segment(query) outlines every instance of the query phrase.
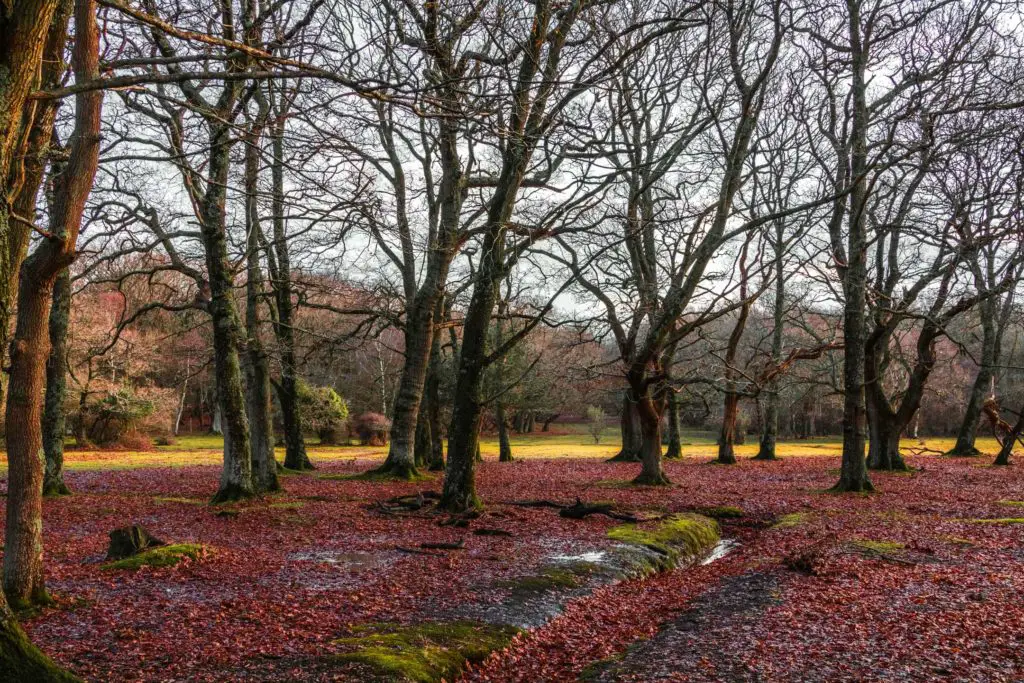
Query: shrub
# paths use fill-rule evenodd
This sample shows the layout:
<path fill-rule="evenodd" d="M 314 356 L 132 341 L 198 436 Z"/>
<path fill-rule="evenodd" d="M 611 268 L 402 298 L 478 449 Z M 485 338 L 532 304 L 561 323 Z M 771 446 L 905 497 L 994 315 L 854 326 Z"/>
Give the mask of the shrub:
<path fill-rule="evenodd" d="M 85 435 L 90 442 L 100 445 L 111 445 L 119 442 L 130 433 L 135 432 L 141 423 L 155 412 L 156 408 L 154 401 L 138 395 L 132 388 L 122 387 L 108 394 L 87 408 L 87 423 Z"/>
<path fill-rule="evenodd" d="M 347 402 L 331 387 L 314 387 L 300 381 L 297 388 L 302 426 L 305 431 L 316 432 L 322 445 L 332 445 L 340 443 L 349 414 Z"/>
<path fill-rule="evenodd" d="M 353 433 L 359 440 L 361 445 L 382 446 L 386 444 L 391 426 L 391 421 L 382 414 L 373 412 L 365 412 L 355 418 L 351 428 Z"/>

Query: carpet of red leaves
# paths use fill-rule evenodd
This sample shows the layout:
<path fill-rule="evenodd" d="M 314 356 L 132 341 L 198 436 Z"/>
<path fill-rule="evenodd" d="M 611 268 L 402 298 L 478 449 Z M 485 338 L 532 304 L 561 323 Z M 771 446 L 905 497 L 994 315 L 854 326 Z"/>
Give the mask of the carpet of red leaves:
<path fill-rule="evenodd" d="M 480 469 L 479 490 L 490 511 L 477 524 L 509 530 L 513 537 L 485 537 L 438 525 L 438 515 L 385 516 L 367 508 L 376 500 L 439 486 L 439 482 L 392 484 L 318 478 L 323 474 L 356 473 L 370 466 L 369 461 L 330 464 L 314 475 L 284 477 L 285 494 L 243 506 L 238 517 L 222 517 L 204 503 L 216 486 L 218 471 L 211 467 L 159 468 L 68 473 L 74 496 L 45 502 L 46 579 L 59 604 L 26 621 L 27 630 L 40 646 L 88 680 L 333 680 L 344 675 L 324 669 L 322 658 L 353 623 L 384 620 L 417 621 L 452 614 L 461 605 L 494 599 L 487 587 L 496 580 L 522 574 L 552 553 L 598 547 L 612 521 L 598 516 L 579 521 L 560 519 L 554 511 L 503 505 L 524 498 L 614 500 L 627 508 L 676 511 L 719 505 L 740 506 L 747 515 L 723 529 L 742 546 L 718 562 L 606 587 L 570 604 L 560 618 L 522 636 L 465 676 L 476 681 L 574 681 L 585 667 L 651 635 L 724 578 L 752 571 L 778 573 L 780 593 L 752 630 L 709 633 L 706 652 L 664 652 L 665 662 L 678 661 L 672 680 L 718 680 L 716 662 L 741 662 L 752 680 L 1024 680 L 1024 524 L 975 522 L 980 518 L 1022 518 L 1024 510 L 1005 502 L 1024 500 L 1024 475 L 1020 467 L 994 468 L 979 459 L 911 458 L 914 474 L 874 474 L 879 493 L 868 496 L 827 494 L 837 462 L 823 457 L 796 457 L 769 463 L 746 461 L 730 468 L 693 460 L 668 464 L 671 488 L 632 488 L 608 483 L 628 479 L 637 467 L 579 459 L 485 462 Z M 126 572 L 101 569 L 109 530 L 136 522 L 167 541 L 204 543 L 211 550 L 201 560 L 168 568 Z M 467 549 L 435 555 L 405 554 L 395 548 L 465 538 Z M 812 575 L 785 569 L 782 559 L 815 548 Z M 862 552 L 856 540 L 903 544 L 891 553 Z M 773 520 L 795 513 L 790 524 L 772 528 Z"/>

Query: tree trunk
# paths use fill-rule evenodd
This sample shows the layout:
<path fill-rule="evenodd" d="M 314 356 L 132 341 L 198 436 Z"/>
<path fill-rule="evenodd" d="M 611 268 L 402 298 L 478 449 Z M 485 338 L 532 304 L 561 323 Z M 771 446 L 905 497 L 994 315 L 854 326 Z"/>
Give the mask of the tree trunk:
<path fill-rule="evenodd" d="M 497 425 L 499 440 L 499 462 L 512 462 L 513 458 L 508 431 L 508 427 L 505 414 L 504 404 L 498 400 L 495 407 L 495 417 Z"/>
<path fill-rule="evenodd" d="M 292 275 L 285 217 L 283 136 L 286 117 L 280 115 L 271 127 L 272 147 L 271 169 L 272 173 L 273 248 L 267 252 L 274 292 L 276 313 L 274 321 L 274 329 L 279 349 L 281 364 L 281 377 L 278 394 L 285 439 L 285 456 L 284 465 L 287 469 L 302 471 L 315 469 L 307 454 L 301 423 L 294 327 Z"/>
<path fill-rule="evenodd" d="M 834 235 L 838 231 L 836 224 L 841 225 L 842 207 L 849 203 L 848 237 L 845 259 L 837 258 L 837 262 L 846 261 L 841 273 L 844 298 L 844 318 L 843 322 L 844 352 L 843 382 L 844 398 L 843 423 L 843 445 L 840 478 L 833 490 L 840 492 L 858 492 L 874 490 L 866 469 L 864 429 L 865 417 L 865 367 L 867 266 L 866 262 L 868 245 L 866 230 L 868 152 L 867 129 L 869 124 L 866 90 L 867 51 L 862 42 L 859 4 L 850 2 L 848 6 L 852 75 L 851 88 L 853 116 L 851 133 L 850 178 L 849 197 L 838 201 L 830 230 Z M 845 160 L 840 160 L 840 165 L 845 167 Z"/>
<path fill-rule="evenodd" d="M 405 337 L 405 359 L 397 393 L 395 398 L 389 452 L 385 461 L 375 472 L 386 474 L 402 479 L 414 479 L 418 474 L 415 459 L 415 431 L 427 373 L 434 330 L 434 311 L 436 307 L 436 299 L 421 292 L 413 303 L 406 322 Z"/>
<path fill-rule="evenodd" d="M 66 393 L 67 334 L 70 314 L 71 296 L 70 274 L 65 268 L 55 282 L 48 326 L 50 351 L 46 364 L 46 386 L 42 427 L 44 448 L 46 459 L 43 488 L 43 496 L 54 496 L 67 495 L 71 493 L 64 480 L 63 462 L 66 427 L 65 401 Z"/>
<path fill-rule="evenodd" d="M 637 403 L 641 441 L 640 453 L 642 466 L 640 474 L 633 480 L 633 484 L 644 485 L 666 485 L 670 483 L 662 468 L 662 455 L 661 426 L 664 401 L 655 400 L 649 395 L 642 395 Z"/>
<path fill-rule="evenodd" d="M 763 422 L 763 427 L 758 454 L 753 458 L 757 460 L 777 460 L 776 449 L 779 424 L 779 399 L 777 382 L 773 382 L 767 397 Z"/>
<path fill-rule="evenodd" d="M 976 447 L 977 429 L 981 415 L 983 402 L 993 376 L 993 366 L 997 362 L 995 357 L 996 335 L 993 307 L 991 302 L 982 302 L 981 310 L 983 333 L 982 351 L 979 368 L 965 409 L 965 413 L 959 428 L 955 445 L 947 454 L 953 456 L 979 456 L 980 452 Z"/>
<path fill-rule="evenodd" d="M 907 470 L 907 466 L 900 453 L 900 438 L 902 431 L 902 426 L 895 415 L 885 407 L 877 407 L 873 405 L 874 401 L 868 397 L 868 424 L 870 436 L 868 454 L 868 468 L 873 470 L 902 471 Z"/>
<path fill-rule="evenodd" d="M 50 219 L 50 235 L 44 239 L 22 265 L 19 273 L 17 319 L 14 337 L 10 347 L 10 389 L 6 412 L 8 468 L 8 493 L 6 511 L 6 542 L 4 552 L 4 590 L 11 605 L 17 609 L 31 604 L 48 602 L 43 579 L 42 550 L 42 496 L 45 461 L 42 439 L 42 409 L 46 364 L 50 349 L 48 322 L 53 288 L 58 275 L 72 263 L 75 257 L 75 247 L 85 206 L 98 165 L 102 101 L 102 92 L 87 92 L 76 95 L 75 125 L 68 160 L 55 179 Z M 99 42 L 94 0 L 79 0 L 75 8 L 76 33 L 73 60 L 76 81 L 84 82 L 98 77 Z"/>
<path fill-rule="evenodd" d="M 677 393 L 670 389 L 667 398 L 668 426 L 668 446 L 667 451 L 664 457 L 667 459 L 678 459 L 682 457 L 681 428 Z"/>
<path fill-rule="evenodd" d="M 444 471 L 444 444 L 442 432 L 440 396 L 440 377 L 442 360 L 441 355 L 441 341 L 435 333 L 432 343 L 429 370 L 424 390 L 426 401 L 426 419 L 429 425 L 431 440 L 431 448 L 427 456 L 427 468 L 432 471 Z"/>
<path fill-rule="evenodd" d="M 259 319 L 259 300 L 263 292 L 263 276 L 260 264 L 260 228 L 257 203 L 259 147 L 262 123 L 256 125 L 251 135 L 246 139 L 245 160 L 245 204 L 247 237 L 246 326 L 246 406 L 250 432 L 251 463 L 253 488 L 258 493 L 281 490 L 277 474 L 271 403 L 271 385 L 268 358 L 260 338 Z"/>
<path fill-rule="evenodd" d="M 643 436 L 641 431 L 639 413 L 636 401 L 631 398 L 631 393 L 628 389 L 624 395 L 620 420 L 621 446 L 619 453 L 608 460 L 608 462 L 641 462 L 641 448 L 643 440 Z"/>
<path fill-rule="evenodd" d="M 734 446 L 736 439 L 736 428 L 738 413 L 739 396 L 734 392 L 729 392 L 725 398 L 722 424 L 718 444 L 718 452 L 716 460 L 719 464 L 736 464 Z"/>
<path fill-rule="evenodd" d="M 1003 442 L 999 452 L 993 464 L 997 466 L 1009 466 L 1010 460 L 1014 447 L 1024 431 L 1024 411 L 1020 416 L 1010 431 L 1006 436 Z"/>
<path fill-rule="evenodd" d="M 225 216 L 225 205 L 232 131 L 232 127 L 211 117 L 208 121 L 210 139 L 208 188 L 201 209 L 201 235 L 205 252 L 210 291 L 209 312 L 212 317 L 215 378 L 224 438 L 222 475 L 219 489 L 211 501 L 215 504 L 249 498 L 254 495 L 249 428 L 239 354 L 241 325 L 233 296 L 233 277 L 228 255 Z"/>

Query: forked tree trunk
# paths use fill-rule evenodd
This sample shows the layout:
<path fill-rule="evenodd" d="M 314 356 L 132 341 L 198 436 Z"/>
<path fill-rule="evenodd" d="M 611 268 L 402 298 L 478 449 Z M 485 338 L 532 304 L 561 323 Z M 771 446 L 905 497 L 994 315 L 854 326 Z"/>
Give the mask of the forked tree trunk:
<path fill-rule="evenodd" d="M 999 452 L 993 464 L 997 466 L 1008 466 L 1014 448 L 1024 431 L 1024 412 L 1022 412 L 1012 429 L 1008 432 L 1003 442 Z"/>
<path fill-rule="evenodd" d="M 8 462 L 8 493 L 6 511 L 6 542 L 4 550 L 4 590 L 11 605 L 17 608 L 48 602 L 43 579 L 42 550 L 42 497 L 45 462 L 42 439 L 42 406 L 46 365 L 50 349 L 48 322 L 53 288 L 58 275 L 73 262 L 82 217 L 98 164 L 102 102 L 102 93 L 93 91 L 76 95 L 75 131 L 72 136 L 68 161 L 55 181 L 49 233 L 20 267 L 16 332 L 10 347 L 10 389 L 6 412 L 6 427 Z M 95 21 L 95 0 L 79 0 L 75 9 L 76 35 L 73 59 L 76 81 L 84 82 L 98 77 L 98 32 Z"/>
<path fill-rule="evenodd" d="M 633 480 L 633 484 L 646 485 L 666 485 L 670 483 L 662 468 L 662 454 L 661 425 L 664 402 L 656 400 L 648 395 L 641 395 L 637 403 L 641 441 L 640 453 L 642 466 L 640 474 Z"/>
<path fill-rule="evenodd" d="M 46 363 L 46 388 L 42 428 L 44 449 L 46 459 L 43 488 L 43 496 L 54 496 L 67 495 L 71 493 L 64 480 L 64 442 L 66 430 L 66 416 L 65 405 L 66 391 L 67 335 L 70 315 L 71 295 L 70 273 L 65 268 L 55 281 L 48 328 L 51 349 Z"/>
<path fill-rule="evenodd" d="M 869 439 L 868 454 L 868 468 L 875 470 L 898 471 L 905 471 L 907 466 L 899 451 L 902 429 L 895 417 L 884 408 L 876 408 L 871 405 L 872 401 L 869 397 L 868 410 Z"/>

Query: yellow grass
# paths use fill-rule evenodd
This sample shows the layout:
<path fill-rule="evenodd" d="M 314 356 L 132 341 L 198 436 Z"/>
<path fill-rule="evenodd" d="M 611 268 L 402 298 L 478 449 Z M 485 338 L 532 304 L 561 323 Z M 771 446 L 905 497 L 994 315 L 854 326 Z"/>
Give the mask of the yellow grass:
<path fill-rule="evenodd" d="M 68 450 L 64 456 L 67 470 L 78 471 L 207 465 L 214 466 L 222 462 L 222 443 L 219 436 L 181 436 L 174 445 L 158 447 L 152 451 L 134 452 L 128 451 Z M 600 444 L 594 444 L 592 436 L 584 433 L 515 435 L 510 442 L 516 459 L 572 457 L 577 458 L 609 458 L 619 451 L 618 431 L 609 429 L 602 437 Z M 779 441 L 776 453 L 781 457 L 807 457 L 820 456 L 838 458 L 841 454 L 841 441 L 836 437 L 791 441 Z M 387 447 L 340 446 L 330 447 L 311 445 L 308 450 L 313 461 L 326 463 L 356 460 L 380 460 L 386 455 Z M 713 459 L 718 448 L 708 433 L 684 435 L 683 457 L 703 459 Z M 946 451 L 953 447 L 955 438 L 927 438 L 923 445 L 932 451 Z M 998 443 L 992 438 L 978 439 L 977 447 L 986 455 L 978 459 L 983 462 L 998 451 Z M 736 447 L 737 457 L 748 458 L 756 454 L 758 447 L 755 435 L 749 435 L 747 443 Z M 495 436 L 486 436 L 482 443 L 482 453 L 486 460 L 498 457 L 498 444 Z M 922 445 L 916 439 L 903 439 L 902 449 L 906 456 Z M 0 471 L 6 471 L 6 457 L 0 454 Z M 278 460 L 283 460 L 283 449 L 277 449 Z"/>

